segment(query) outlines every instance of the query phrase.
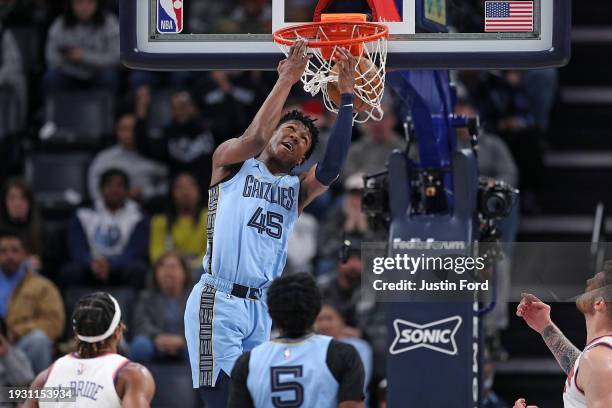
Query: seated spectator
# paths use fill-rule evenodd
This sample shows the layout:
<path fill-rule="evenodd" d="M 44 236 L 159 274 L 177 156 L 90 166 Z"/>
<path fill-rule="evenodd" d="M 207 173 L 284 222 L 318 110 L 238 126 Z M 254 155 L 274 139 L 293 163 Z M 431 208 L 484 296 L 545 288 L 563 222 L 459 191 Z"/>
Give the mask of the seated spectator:
<path fill-rule="evenodd" d="M 213 29 L 212 33 L 239 33 L 262 34 L 269 34 L 272 30 L 272 12 L 270 2 L 263 0 L 238 0 L 238 5 L 234 8 L 232 13 L 222 17 L 218 20 L 216 25 Z"/>
<path fill-rule="evenodd" d="M 317 254 L 318 221 L 313 215 L 306 213 L 302 213 L 296 221 L 293 231 L 288 240 L 287 260 L 286 265 L 286 271 L 293 273 L 305 272 L 312 273 L 314 268 L 313 262 Z"/>
<path fill-rule="evenodd" d="M 101 175 L 100 184 L 102 199 L 95 202 L 93 208 L 80 208 L 69 225 L 68 236 L 68 247 L 71 259 L 71 263 L 62 268 L 60 277 L 64 287 L 79 285 L 128 285 L 136 289 L 143 288 L 147 271 L 146 263 L 149 232 L 149 220 L 136 203 L 128 199 L 130 184 L 128 174 L 118 169 L 109 169 Z"/>
<path fill-rule="evenodd" d="M 162 138 L 158 141 L 148 138 L 145 132 L 137 132 L 137 144 L 139 152 L 153 159 L 163 162 L 168 165 L 169 173 L 172 178 L 183 172 L 189 172 L 196 176 L 201 190 L 207 192 L 210 182 L 212 163 L 212 157 L 216 144 L 214 137 L 204 124 L 200 116 L 198 109 L 189 92 L 183 91 L 171 95 L 171 108 L 172 120 L 170 124 L 164 128 Z M 138 116 L 143 123 L 148 113 L 148 107 L 137 106 Z"/>
<path fill-rule="evenodd" d="M 34 378 L 35 374 L 28 358 L 23 351 L 11 345 L 8 339 L 8 330 L 4 318 L 0 316 L 0 387 L 11 387 L 26 386 L 30 384 Z"/>
<path fill-rule="evenodd" d="M 140 155 L 136 150 L 135 132 L 136 120 L 134 114 L 128 113 L 120 116 L 116 125 L 117 144 L 98 153 L 89 168 L 88 181 L 90 196 L 95 202 L 100 199 L 99 185 L 100 175 L 109 169 L 116 168 L 123 170 L 128 174 L 131 182 L 130 196 L 133 200 L 146 202 L 154 197 L 168 193 L 166 180 L 167 172 L 164 166 Z"/>
<path fill-rule="evenodd" d="M 129 359 L 136 362 L 145 363 L 164 358 L 185 358 L 186 354 L 183 324 L 183 315 L 188 294 L 191 287 L 187 265 L 177 252 L 167 252 L 155 263 L 153 288 L 142 291 L 135 310 L 134 338 L 130 348 Z"/>
<path fill-rule="evenodd" d="M 498 135 L 485 131 L 481 131 L 478 136 L 478 165 L 480 175 L 489 178 L 503 181 L 513 186 L 518 186 L 519 174 L 517 166 L 513 156 L 505 142 Z M 478 112 L 472 104 L 467 99 L 460 99 L 456 102 L 455 109 L 455 113 L 459 115 L 464 115 L 470 117 L 479 116 Z M 456 130 L 460 141 L 465 144 L 471 143 L 471 136 L 466 128 Z"/>
<path fill-rule="evenodd" d="M 16 1 L 12 0 L 4 0 L 0 5 L 0 88 L 6 87 L 12 91 L 14 95 L 15 117 L 15 124 L 19 128 L 23 125 L 27 111 L 27 83 L 21 56 L 17 43 L 10 29 L 5 28 L 4 23 L 4 19 Z"/>
<path fill-rule="evenodd" d="M 318 280 L 318 284 L 321 291 L 322 299 L 324 303 L 332 304 L 344 318 L 347 326 L 344 330 L 345 335 L 355 337 L 362 337 L 361 321 L 371 309 L 373 305 L 367 303 L 362 299 L 360 287 L 361 283 L 362 260 L 361 257 L 361 242 L 355 239 L 353 239 L 340 251 L 342 255 L 338 261 L 337 268 L 337 272 L 321 276 Z"/>
<path fill-rule="evenodd" d="M 365 340 L 351 335 L 352 330 L 346 330 L 347 326 L 340 312 L 331 304 L 323 303 L 321 310 L 315 322 L 315 331 L 319 334 L 330 336 L 340 341 L 353 345 L 361 357 L 365 373 L 365 380 L 364 384 L 366 388 L 366 396 L 367 394 L 367 388 L 372 378 L 373 362 L 373 354 L 371 346 Z"/>
<path fill-rule="evenodd" d="M 401 137 L 395 131 L 396 119 L 390 99 L 384 99 L 382 107 L 385 113 L 381 121 L 369 120 L 362 125 L 362 129 L 364 133 L 361 139 L 351 145 L 347 159 L 342 174 L 343 179 L 351 175 L 359 172 L 369 174 L 378 172 L 385 169 L 385 165 L 391 152 L 395 149 L 404 149 L 405 143 Z"/>
<path fill-rule="evenodd" d="M 64 14 L 55 20 L 49 31 L 46 47 L 46 58 L 48 69 L 45 76 L 45 84 L 49 91 L 59 91 L 96 88 L 100 89 L 113 90 L 117 87 L 119 59 L 119 24 L 117 18 L 105 10 L 104 0 L 68 0 L 69 4 Z"/>
<path fill-rule="evenodd" d="M 53 341 L 60 337 L 63 332 L 65 318 L 63 301 L 58 290 L 52 282 L 47 279 L 32 272 L 26 260 L 28 255 L 23 242 L 17 233 L 8 231 L 0 233 L 0 316 L 5 318 L 8 329 L 8 337 L 11 343 L 27 355 L 35 372 L 40 372 L 51 364 L 53 347 Z"/>
<path fill-rule="evenodd" d="M 374 231 L 371 227 L 368 218 L 362 211 L 361 206 L 361 196 L 363 188 L 363 179 L 362 174 L 357 173 L 348 177 L 344 184 L 344 188 L 345 192 L 341 201 L 343 205 L 339 208 L 335 208 L 328 212 L 322 222 L 319 232 L 318 247 L 319 245 L 318 253 L 321 258 L 319 264 L 319 273 L 326 273 L 330 267 L 334 266 L 338 249 L 342 246 L 343 240 L 348 237 L 354 237 L 371 241 L 382 240 L 386 240 L 386 233 Z"/>
<path fill-rule="evenodd" d="M 207 209 L 203 206 L 201 194 L 195 178 L 190 173 L 181 173 L 173 181 L 171 191 L 171 198 L 168 210 L 165 214 L 159 214 L 154 216 L 151 221 L 151 232 L 149 248 L 149 255 L 152 263 L 157 262 L 165 252 L 171 250 L 179 252 L 183 258 L 187 260 L 191 270 L 200 265 L 206 249 Z"/>
<path fill-rule="evenodd" d="M 19 233 L 23 240 L 25 248 L 29 255 L 28 260 L 30 268 L 36 271 L 41 270 L 42 266 L 41 258 L 43 253 L 44 241 L 44 232 L 40 214 L 35 202 L 33 193 L 29 185 L 22 178 L 11 178 L 5 184 L 1 194 L 0 211 L 0 228 L 13 230 Z"/>
<path fill-rule="evenodd" d="M 257 112 L 258 107 L 262 104 L 273 85 L 269 83 L 267 75 L 261 71 L 214 71 L 201 77 L 196 86 L 199 104 L 203 109 L 203 117 L 211 123 L 213 132 L 216 138 L 223 140 L 240 136 L 246 129 Z M 228 116 L 226 112 L 233 112 Z"/>

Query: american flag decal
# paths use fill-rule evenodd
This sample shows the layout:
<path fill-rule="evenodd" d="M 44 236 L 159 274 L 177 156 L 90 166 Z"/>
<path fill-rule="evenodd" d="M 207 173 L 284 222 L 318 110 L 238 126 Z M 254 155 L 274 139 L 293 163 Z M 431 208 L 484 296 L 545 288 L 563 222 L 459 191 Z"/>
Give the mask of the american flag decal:
<path fill-rule="evenodd" d="M 485 32 L 533 32 L 534 26 L 533 22 L 534 12 L 534 1 L 485 1 Z"/>

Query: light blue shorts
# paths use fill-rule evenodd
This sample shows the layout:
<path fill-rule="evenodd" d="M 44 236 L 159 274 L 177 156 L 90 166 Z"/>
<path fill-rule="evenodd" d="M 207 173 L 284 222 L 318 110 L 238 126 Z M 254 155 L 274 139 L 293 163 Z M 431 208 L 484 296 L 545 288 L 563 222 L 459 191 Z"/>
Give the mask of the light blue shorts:
<path fill-rule="evenodd" d="M 245 299 L 231 295 L 231 282 L 221 280 L 210 275 L 203 275 L 202 279 L 195 285 L 187 301 L 184 319 L 186 340 L 192 374 L 193 387 L 214 386 L 221 369 L 229 376 L 236 360 L 244 351 L 248 351 L 260 344 L 269 340 L 272 322 L 267 309 L 265 291 L 261 300 Z"/>

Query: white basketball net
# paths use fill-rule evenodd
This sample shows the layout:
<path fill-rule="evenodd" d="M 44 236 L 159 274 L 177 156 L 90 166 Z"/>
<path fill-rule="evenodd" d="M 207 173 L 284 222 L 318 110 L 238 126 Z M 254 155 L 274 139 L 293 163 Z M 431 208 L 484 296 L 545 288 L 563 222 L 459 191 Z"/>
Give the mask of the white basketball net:
<path fill-rule="evenodd" d="M 382 119 L 383 115 L 381 104 L 384 91 L 385 71 L 387 52 L 387 39 L 383 36 L 377 39 L 363 43 L 361 55 L 357 56 L 357 63 L 355 67 L 355 98 L 366 104 L 365 109 L 360 112 L 354 111 L 353 122 L 362 123 L 370 119 L 378 121 Z M 314 96 L 322 91 L 325 107 L 334 113 L 338 113 L 338 108 L 331 99 L 328 90 L 328 84 L 337 83 L 338 79 L 337 71 L 331 70 L 335 64 L 331 56 L 338 55 L 339 47 L 349 48 L 349 45 L 335 45 L 324 48 L 331 50 L 329 59 L 323 56 L 322 48 L 308 48 L 308 53 L 313 55 L 308 64 L 301 79 L 304 91 Z M 309 41 L 321 41 L 330 40 L 322 27 L 318 27 L 316 35 L 309 38 L 302 37 L 298 30 L 294 30 L 295 40 L 302 39 Z M 354 25 L 351 34 L 347 39 L 361 37 L 359 30 L 359 25 Z M 283 54 L 288 55 L 291 46 L 277 43 Z M 363 58 L 369 59 L 372 64 L 360 64 Z M 375 27 L 375 34 L 383 29 Z M 367 65 L 366 70 L 359 69 Z"/>

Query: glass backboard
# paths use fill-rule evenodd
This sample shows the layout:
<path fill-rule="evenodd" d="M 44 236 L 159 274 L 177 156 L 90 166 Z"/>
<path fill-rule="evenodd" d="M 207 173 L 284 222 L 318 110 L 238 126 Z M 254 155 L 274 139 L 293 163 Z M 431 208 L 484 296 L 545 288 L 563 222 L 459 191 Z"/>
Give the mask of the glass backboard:
<path fill-rule="evenodd" d="M 272 41 L 272 32 L 287 25 L 313 21 L 320 12 L 363 12 L 389 26 L 390 31 L 387 67 L 392 68 L 533 68 L 559 66 L 567 63 L 570 54 L 571 0 L 494 1 L 474 0 L 227 0 L 223 1 L 203 0 L 121 0 L 120 4 L 122 60 L 128 67 L 161 70 L 190 69 L 274 69 L 283 55 Z"/>

